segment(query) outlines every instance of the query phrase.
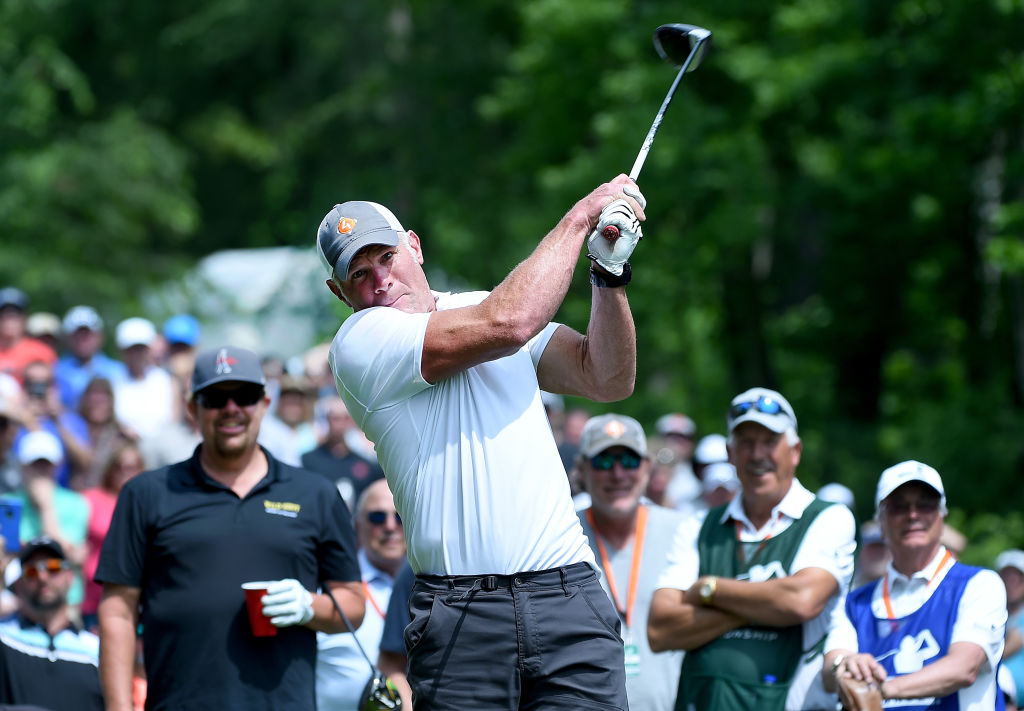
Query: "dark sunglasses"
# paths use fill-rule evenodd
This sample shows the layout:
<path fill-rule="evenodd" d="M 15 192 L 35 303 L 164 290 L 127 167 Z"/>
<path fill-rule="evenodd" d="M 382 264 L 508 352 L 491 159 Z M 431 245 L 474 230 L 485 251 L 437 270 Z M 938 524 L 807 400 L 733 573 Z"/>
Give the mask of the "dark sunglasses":
<path fill-rule="evenodd" d="M 635 454 L 630 452 L 623 452 L 618 454 L 602 453 L 594 456 L 590 458 L 591 465 L 595 470 L 604 471 L 608 471 L 612 469 L 616 461 L 619 461 L 622 467 L 629 470 L 636 469 L 640 466 L 641 458 Z"/>
<path fill-rule="evenodd" d="M 792 417 L 791 413 L 788 412 L 780 402 L 771 397 L 763 396 L 753 401 L 736 403 L 730 407 L 728 415 L 732 419 L 737 418 L 748 412 L 752 408 L 763 414 L 776 415 L 780 413 Z"/>
<path fill-rule="evenodd" d="M 933 514 L 939 510 L 940 506 L 940 500 L 936 498 L 925 498 L 915 501 L 908 501 L 901 499 L 897 499 L 885 502 L 884 507 L 885 512 L 895 515 L 906 515 L 913 509 L 922 514 Z"/>
<path fill-rule="evenodd" d="M 382 525 L 387 521 L 389 514 L 387 511 L 376 510 L 367 512 L 366 518 L 369 523 L 375 525 Z M 397 511 L 394 512 L 392 512 L 397 525 L 402 525 L 402 520 Z"/>
<path fill-rule="evenodd" d="M 264 396 L 264 388 L 260 386 L 249 386 L 230 390 L 213 388 L 204 389 L 195 394 L 195 399 L 199 406 L 205 409 L 220 409 L 226 406 L 229 400 L 233 401 L 238 407 L 247 407 L 257 404 Z"/>
<path fill-rule="evenodd" d="M 44 571 L 53 574 L 69 569 L 69 565 L 65 560 L 57 558 L 50 558 L 22 566 L 22 573 L 24 577 L 32 579 L 38 579 Z"/>

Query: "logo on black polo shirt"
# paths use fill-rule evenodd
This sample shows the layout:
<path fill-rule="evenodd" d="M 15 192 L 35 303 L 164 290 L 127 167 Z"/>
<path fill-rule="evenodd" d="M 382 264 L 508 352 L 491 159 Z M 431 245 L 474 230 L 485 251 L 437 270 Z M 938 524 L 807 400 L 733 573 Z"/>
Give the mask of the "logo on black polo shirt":
<path fill-rule="evenodd" d="M 266 513 L 294 518 L 297 517 L 301 509 L 300 504 L 289 502 L 281 502 L 264 500 L 264 507 Z"/>

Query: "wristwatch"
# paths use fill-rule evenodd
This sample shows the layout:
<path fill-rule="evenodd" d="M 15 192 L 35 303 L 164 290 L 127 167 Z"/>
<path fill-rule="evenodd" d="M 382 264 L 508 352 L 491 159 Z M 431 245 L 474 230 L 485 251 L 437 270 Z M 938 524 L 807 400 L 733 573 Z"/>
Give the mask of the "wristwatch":
<path fill-rule="evenodd" d="M 714 576 L 709 576 L 701 583 L 698 589 L 700 600 L 703 605 L 710 605 L 717 588 L 717 584 L 718 578 Z"/>

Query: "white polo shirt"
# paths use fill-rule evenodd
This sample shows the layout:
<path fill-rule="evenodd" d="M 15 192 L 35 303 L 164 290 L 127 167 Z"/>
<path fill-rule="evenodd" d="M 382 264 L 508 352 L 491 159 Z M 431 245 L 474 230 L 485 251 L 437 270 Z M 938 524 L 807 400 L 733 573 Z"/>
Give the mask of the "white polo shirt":
<path fill-rule="evenodd" d="M 1007 617 L 1005 586 L 996 572 L 982 569 L 967 582 L 960 600 L 949 643 L 972 642 L 984 650 L 987 660 L 978 673 L 975 683 L 957 692 L 959 708 L 963 711 L 978 711 L 995 708 L 996 696 L 999 692 L 996 683 L 996 671 L 1003 652 L 1005 628 Z M 890 563 L 887 569 L 893 618 L 902 618 L 914 614 L 929 600 L 952 566 L 952 561 L 944 562 L 946 548 L 941 546 L 939 550 L 923 569 L 908 577 L 898 572 Z M 826 652 L 836 649 L 858 650 L 858 634 L 843 609 L 839 614 L 826 642 Z M 884 619 L 888 617 L 884 599 L 885 577 L 872 584 L 871 612 L 877 618 Z"/>
<path fill-rule="evenodd" d="M 597 566 L 572 504 L 569 485 L 540 397 L 536 367 L 551 336 L 559 326 L 552 323 L 514 354 L 470 368 L 432 385 L 421 374 L 422 352 L 429 313 L 409 314 L 393 308 L 375 307 L 356 312 L 343 323 L 331 346 L 329 361 L 340 394 L 357 424 L 374 444 L 404 526 L 410 563 L 416 573 L 450 575 L 506 574 L 552 568 L 579 562 Z M 488 293 L 435 294 L 438 311 L 478 304 Z"/>
<path fill-rule="evenodd" d="M 837 580 L 838 588 L 819 615 L 802 624 L 803 649 L 810 649 L 827 634 L 837 613 L 845 605 L 845 594 L 853 574 L 856 523 L 851 511 L 843 505 L 833 505 L 823 510 L 811 524 L 801 542 L 787 575 L 792 575 L 806 568 L 823 568 Z M 742 507 L 742 490 L 730 502 L 720 520 L 724 522 L 730 518 L 741 523 L 739 538 L 743 542 L 760 542 L 770 535 L 777 536 L 799 518 L 815 497 L 795 477 L 789 490 L 772 512 L 768 522 L 760 529 L 755 529 Z M 820 677 L 822 655 L 805 656 L 792 679 L 785 708 L 789 711 L 804 709 L 829 708 L 835 706 L 836 696 L 825 692 Z M 686 590 L 698 579 L 699 557 L 696 538 L 678 533 L 656 587 Z"/>

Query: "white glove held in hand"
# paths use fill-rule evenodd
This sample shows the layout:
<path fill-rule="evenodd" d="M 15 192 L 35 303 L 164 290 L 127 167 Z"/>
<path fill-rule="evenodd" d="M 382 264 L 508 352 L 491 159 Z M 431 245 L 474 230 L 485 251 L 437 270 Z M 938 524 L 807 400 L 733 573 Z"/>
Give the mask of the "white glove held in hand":
<path fill-rule="evenodd" d="M 312 607 L 312 595 L 296 579 L 285 579 L 271 582 L 267 586 L 267 593 L 262 599 L 264 616 L 269 617 L 272 624 L 277 627 L 283 627 L 306 624 L 315 616 Z"/>
<path fill-rule="evenodd" d="M 623 266 L 629 259 L 637 243 L 643 237 L 640 223 L 629 203 L 623 199 L 619 199 L 606 206 L 602 211 L 596 228 L 588 238 L 588 257 L 614 276 L 622 276 Z M 603 235 L 604 228 L 613 224 L 619 231 L 617 239 L 609 240 Z"/>

